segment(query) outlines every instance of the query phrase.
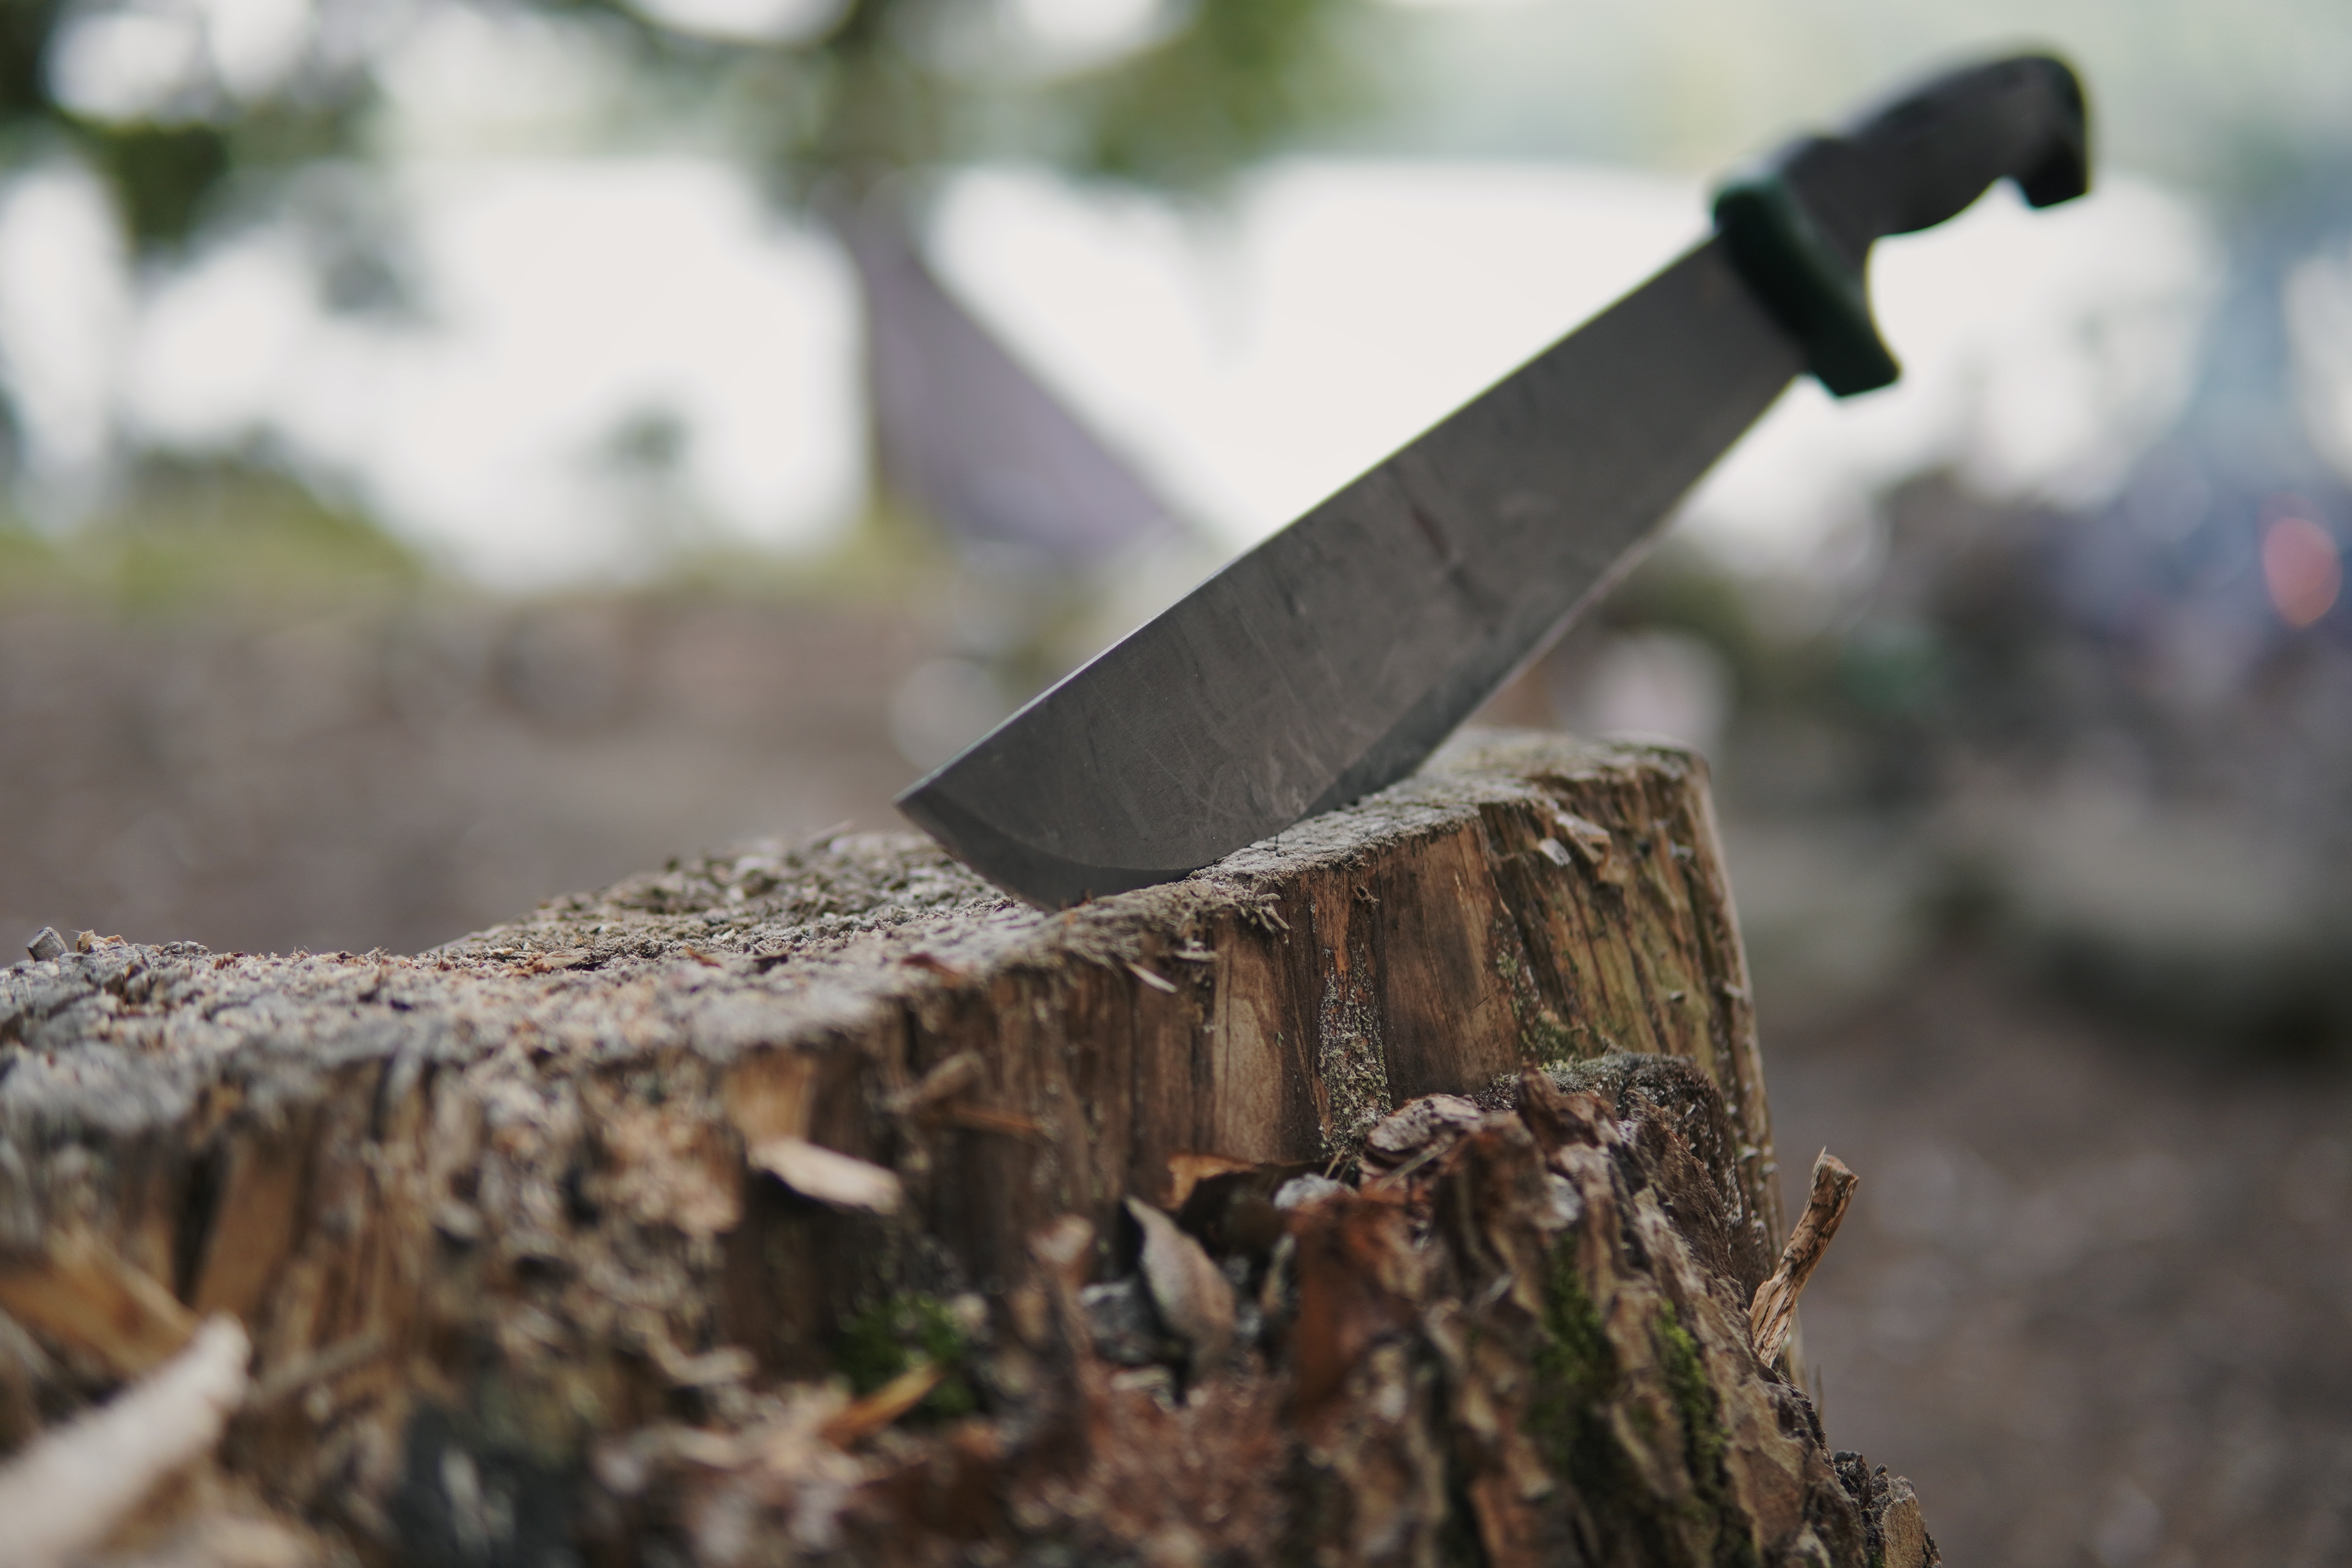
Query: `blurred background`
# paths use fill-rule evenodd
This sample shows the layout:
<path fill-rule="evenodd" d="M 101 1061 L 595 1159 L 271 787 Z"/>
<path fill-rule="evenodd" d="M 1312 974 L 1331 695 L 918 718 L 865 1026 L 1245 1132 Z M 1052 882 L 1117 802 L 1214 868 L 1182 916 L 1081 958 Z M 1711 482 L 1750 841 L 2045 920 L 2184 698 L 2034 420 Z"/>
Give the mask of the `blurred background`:
<path fill-rule="evenodd" d="M 888 797 L 1034 691 L 1650 272 L 1703 233 L 1708 177 L 1918 69 L 2025 43 L 2062 48 L 2091 86 L 2100 172 L 2090 199 L 2032 216 L 2004 189 L 1947 227 L 1881 246 L 1873 289 L 1905 382 L 1843 405 L 1800 384 L 1692 499 L 1647 566 L 1491 709 L 1494 721 L 1669 733 L 1712 758 L 1757 980 L 1785 1163 L 1828 1142 L 1864 1175 L 1856 1213 L 1806 1301 L 1831 1434 L 1914 1477 L 1948 1562 L 2152 1566 L 2352 1561 L 2352 614 L 2340 602 L 2352 460 L 2352 24 L 2330 0 L 2000 0 L 1970 5 L 1785 0 L 0 0 L 0 935 L 51 925 L 234 949 L 418 949 L 574 889 L 729 839 L 895 826 Z"/>

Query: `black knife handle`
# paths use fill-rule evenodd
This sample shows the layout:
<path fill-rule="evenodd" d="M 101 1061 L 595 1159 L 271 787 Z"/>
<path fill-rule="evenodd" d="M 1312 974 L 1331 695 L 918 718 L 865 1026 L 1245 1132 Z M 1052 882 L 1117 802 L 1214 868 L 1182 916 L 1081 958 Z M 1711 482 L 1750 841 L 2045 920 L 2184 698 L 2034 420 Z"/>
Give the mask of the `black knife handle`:
<path fill-rule="evenodd" d="M 2042 207 L 2079 196 L 2089 188 L 2088 131 L 2084 94 L 2072 68 L 2052 56 L 2024 55 L 1951 71 L 1874 106 L 1841 132 L 1796 140 L 1727 182 L 1716 194 L 1713 215 L 1733 266 L 1765 306 L 1804 346 L 1811 373 L 1841 397 L 1892 384 L 1900 371 L 1873 321 L 1864 280 L 1869 249 L 1877 237 L 1929 227 L 1957 215 L 2000 178 L 2014 179 L 2030 205 Z"/>

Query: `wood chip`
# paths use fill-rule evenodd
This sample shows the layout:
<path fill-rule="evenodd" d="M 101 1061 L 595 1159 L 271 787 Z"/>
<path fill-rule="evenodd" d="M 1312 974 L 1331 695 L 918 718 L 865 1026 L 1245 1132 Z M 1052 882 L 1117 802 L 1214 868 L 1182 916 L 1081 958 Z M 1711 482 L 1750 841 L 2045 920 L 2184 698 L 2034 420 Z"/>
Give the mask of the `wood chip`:
<path fill-rule="evenodd" d="M 1562 810 L 1554 812 L 1554 822 L 1591 863 L 1597 864 L 1608 856 L 1612 844 L 1612 837 L 1606 829 L 1586 818 Z"/>
<path fill-rule="evenodd" d="M 74 1559 L 103 1541 L 162 1479 L 214 1448 L 228 1416 L 245 1399 L 249 1342 L 240 1324 L 225 1315 L 206 1322 L 184 1352 L 100 1408 L 46 1435 L 0 1469 L 0 1521 L 7 1521 L 0 1556 L 11 1568 L 45 1568 Z"/>
<path fill-rule="evenodd" d="M 897 1174 L 882 1166 L 793 1137 L 780 1137 L 757 1144 L 750 1152 L 751 1161 L 803 1195 L 833 1207 L 881 1214 L 896 1213 L 903 1200 L 903 1187 Z"/>
<path fill-rule="evenodd" d="M 1045 1140 L 1047 1136 L 1044 1125 L 1033 1118 L 1020 1113 L 991 1108 L 959 1104 L 947 1107 L 940 1114 L 940 1121 L 968 1130 L 1030 1140 Z"/>
<path fill-rule="evenodd" d="M 1622 886 L 1630 879 L 1627 857 L 1618 851 L 1613 837 L 1606 828 L 1581 816 L 1561 810 L 1554 812 L 1554 822 L 1600 881 Z"/>
<path fill-rule="evenodd" d="M 950 982 L 960 983 L 970 978 L 970 970 L 926 951 L 917 950 L 907 953 L 900 959 L 904 964 L 928 972 Z"/>
<path fill-rule="evenodd" d="M 1859 1181 L 1846 1165 L 1823 1149 L 1813 1165 L 1809 1205 L 1790 1237 L 1775 1272 L 1758 1289 L 1749 1311 L 1751 1343 L 1759 1360 L 1769 1365 L 1779 1357 L 1788 1340 L 1801 1293 L 1837 1230 Z"/>
<path fill-rule="evenodd" d="M 1167 994 L 1174 994 L 1178 988 L 1173 983 L 1138 963 L 1130 962 L 1127 964 L 1128 969 L 1148 985 Z"/>
<path fill-rule="evenodd" d="M 1255 1169 L 1255 1163 L 1213 1153 L 1179 1151 L 1170 1154 L 1167 1161 L 1168 1179 L 1165 1207 L 1171 1213 L 1181 1211 L 1195 1186 L 1205 1177 Z"/>
<path fill-rule="evenodd" d="M 389 1348 L 382 1333 L 370 1329 L 285 1365 L 255 1384 L 247 1402 L 248 1408 L 264 1409 L 319 1384 L 329 1383 L 381 1357 Z"/>
<path fill-rule="evenodd" d="M 948 1368 L 936 1363 L 919 1362 L 871 1394 L 851 1403 L 825 1421 L 818 1431 L 823 1439 L 845 1449 L 892 1423 L 927 1397 L 948 1376 Z"/>
<path fill-rule="evenodd" d="M 1038 1264 L 1074 1295 L 1082 1284 L 1090 1266 L 1096 1229 L 1079 1215 L 1063 1215 L 1031 1237 L 1030 1248 Z"/>
<path fill-rule="evenodd" d="M 963 1050 L 950 1055 L 930 1067 L 915 1084 L 889 1099 L 887 1109 L 895 1115 L 913 1114 L 961 1097 L 980 1083 L 985 1072 L 985 1060 L 978 1050 Z"/>
<path fill-rule="evenodd" d="M 756 1355 L 740 1346 L 724 1345 L 698 1354 L 689 1354 L 677 1348 L 666 1332 L 656 1331 L 647 1335 L 646 1348 L 672 1386 L 685 1388 L 709 1388 L 747 1382 L 759 1371 Z"/>

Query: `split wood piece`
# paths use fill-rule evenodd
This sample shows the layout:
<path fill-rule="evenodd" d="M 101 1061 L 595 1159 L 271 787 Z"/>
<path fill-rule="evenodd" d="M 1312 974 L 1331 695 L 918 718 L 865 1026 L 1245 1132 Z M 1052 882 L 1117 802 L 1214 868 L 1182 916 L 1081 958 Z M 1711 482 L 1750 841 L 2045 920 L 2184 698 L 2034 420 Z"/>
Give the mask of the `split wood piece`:
<path fill-rule="evenodd" d="M 35 1440 L 25 1453 L 0 1463 L 0 1563 L 7 1568 L 55 1568 L 99 1545 L 166 1476 L 212 1451 L 229 1415 L 246 1398 L 248 1340 L 236 1321 L 221 1317 L 197 1330 L 190 1345 L 102 1407 Z"/>
<path fill-rule="evenodd" d="M 301 1389 L 239 1417 L 223 1451 L 231 1467 L 386 1562 L 477 1557 L 489 1520 L 519 1557 L 589 1528 L 639 1540 L 684 1497 L 604 1485 L 588 1458 L 604 1454 L 622 1480 L 661 1453 L 738 1453 L 758 1427 L 762 1476 L 827 1474 L 833 1416 L 924 1363 L 955 1365 L 906 1420 L 968 1410 L 1009 1442 L 996 1415 L 1027 1398 L 967 1357 L 978 1343 L 1029 1344 L 1041 1236 L 1085 1234 L 1078 1279 L 1124 1269 L 1131 1196 L 1171 1209 L 1179 1179 L 1239 1202 L 1218 1246 L 1262 1243 L 1275 1191 L 1237 1193 L 1248 1171 L 1338 1173 L 1385 1116 L 1423 1095 L 1481 1093 L 1526 1066 L 1687 1058 L 1717 1097 L 1682 1137 L 1720 1177 L 1721 1205 L 1673 1219 L 1747 1302 L 1775 1254 L 1770 1139 L 1744 966 L 1701 769 L 1682 752 L 1520 735 L 1467 744 L 1412 781 L 1240 853 L 1193 879 L 1048 916 L 1006 901 L 920 839 L 874 835 L 752 848 L 629 880 L 425 955 L 213 955 L 190 944 L 94 946 L 0 972 L 0 1258 L 10 1267 L 86 1233 L 197 1317 L 226 1310 L 250 1329 L 261 1386 Z M 28 1323 L 43 1348 L 0 1334 L 0 1387 L 37 1385 L 42 1419 L 103 1395 L 120 1372 L 49 1327 Z M 859 1205 L 842 1201 L 864 1166 L 897 1178 L 899 1202 Z M 1136 1392 L 1194 1370 L 1181 1356 L 1125 1370 Z M 1265 1311 L 1244 1293 L 1235 1299 L 1234 1343 L 1258 1343 Z M 1071 1364 L 1046 1360 L 1032 1390 L 1070 1386 Z M 808 1149 L 864 1163 L 815 1172 Z"/>
<path fill-rule="evenodd" d="M 196 1315 L 152 1277 L 126 1263 L 108 1240 L 64 1225 L 47 1227 L 23 1248 L 0 1251 L 0 1310 L 60 1346 L 90 1356 L 112 1376 L 136 1376 L 177 1355 L 198 1331 Z M 0 1179 L 5 1179 L 7 1158 L 0 1152 Z"/>
<path fill-rule="evenodd" d="M 1853 1172 L 1824 1148 L 1813 1165 L 1808 1206 L 1790 1237 L 1773 1274 L 1756 1291 L 1749 1310 L 1750 1337 L 1758 1357 L 1769 1363 L 1777 1361 L 1788 1342 L 1801 1294 L 1838 1229 L 1859 1181 Z"/>

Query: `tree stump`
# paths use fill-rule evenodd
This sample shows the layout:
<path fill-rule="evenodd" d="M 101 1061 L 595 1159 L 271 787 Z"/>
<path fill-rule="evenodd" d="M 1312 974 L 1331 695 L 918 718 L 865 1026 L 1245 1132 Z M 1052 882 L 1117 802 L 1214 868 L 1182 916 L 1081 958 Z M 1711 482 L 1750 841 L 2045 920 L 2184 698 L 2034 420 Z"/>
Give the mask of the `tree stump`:
<path fill-rule="evenodd" d="M 1916 1564 L 1936 1561 L 1907 1486 L 1827 1447 L 1806 1395 L 1749 1347 L 1747 1312 L 1782 1233 L 1748 981 L 1700 764 L 1680 752 L 1511 734 L 1459 745 L 1420 776 L 1175 883 L 1048 915 L 1011 902 L 911 836 L 755 846 L 569 899 L 430 953 L 261 957 L 107 941 L 0 973 L 0 1448 L 22 1456 L 178 1352 L 205 1318 L 229 1314 L 252 1336 L 251 1377 L 215 1449 L 106 1530 L 107 1551 L 216 1560 L 523 1564 L 578 1563 Z"/>

